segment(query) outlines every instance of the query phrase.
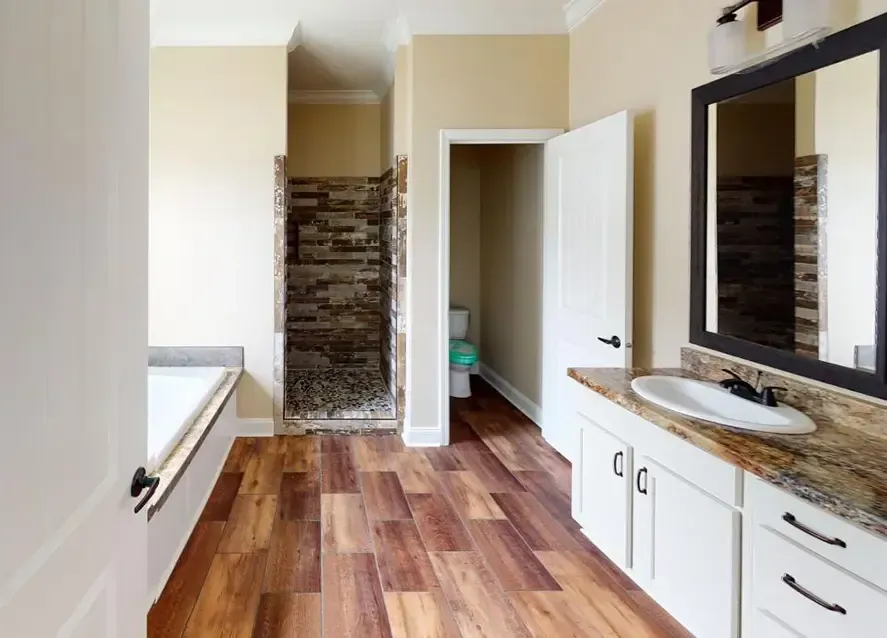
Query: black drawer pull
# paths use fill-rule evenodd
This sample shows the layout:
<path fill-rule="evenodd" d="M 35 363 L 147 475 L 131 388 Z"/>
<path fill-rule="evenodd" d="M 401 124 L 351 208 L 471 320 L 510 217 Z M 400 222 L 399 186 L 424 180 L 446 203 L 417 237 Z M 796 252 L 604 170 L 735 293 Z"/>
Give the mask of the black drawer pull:
<path fill-rule="evenodd" d="M 846 548 L 847 546 L 845 542 L 839 538 L 835 537 L 831 538 L 827 537 L 799 522 L 793 514 L 787 512 L 781 517 L 785 522 L 808 535 L 813 537 L 820 541 L 830 545 Z"/>
<path fill-rule="evenodd" d="M 782 576 L 782 581 L 792 589 L 806 598 L 829 611 L 846 615 L 847 613 L 846 609 L 839 605 L 831 603 L 825 601 L 797 583 L 794 577 L 786 573 Z"/>
<path fill-rule="evenodd" d="M 647 468 L 641 468 L 638 472 L 636 478 L 636 484 L 638 492 L 645 495 L 648 493 L 647 486 L 647 478 L 648 472 Z M 644 478 L 643 488 L 641 485 L 641 479 L 642 475 Z"/>
<path fill-rule="evenodd" d="M 614 455 L 613 462 L 613 470 L 615 475 L 619 477 L 624 477 L 624 452 L 620 451 Z"/>

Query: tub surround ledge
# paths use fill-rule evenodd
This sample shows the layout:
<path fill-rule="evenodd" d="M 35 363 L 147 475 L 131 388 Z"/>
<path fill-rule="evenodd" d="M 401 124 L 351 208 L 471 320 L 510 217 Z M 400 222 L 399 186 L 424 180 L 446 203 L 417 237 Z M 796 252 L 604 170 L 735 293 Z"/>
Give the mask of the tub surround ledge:
<path fill-rule="evenodd" d="M 180 441 L 153 476 L 159 476 L 161 480 L 158 490 L 148 507 L 148 522 L 161 509 L 175 488 L 231 398 L 243 373 L 242 360 L 242 349 L 240 349 L 241 366 L 220 366 L 226 368 L 224 378 L 216 391 L 208 401 Z M 207 352 L 199 356 L 184 357 L 196 363 L 178 363 L 173 365 L 182 366 L 219 366 L 218 358 L 206 357 Z M 224 348 L 207 350 L 229 350 Z M 171 349 L 172 350 L 196 350 L 190 349 Z M 151 365 L 164 365 L 152 362 Z"/>
<path fill-rule="evenodd" d="M 708 380 L 697 372 L 685 369 L 644 369 L 570 368 L 567 374 L 574 380 L 647 421 L 720 458 L 760 478 L 834 514 L 851 521 L 872 532 L 887 537 L 887 436 L 879 436 L 880 429 L 858 427 L 857 421 L 870 415 L 871 406 L 854 406 L 862 401 L 844 402 L 843 412 L 831 404 L 820 410 L 822 403 L 804 406 L 803 402 L 785 401 L 808 414 L 818 425 L 817 431 L 807 435 L 777 435 L 745 432 L 692 419 L 645 401 L 631 390 L 633 378 L 649 375 L 665 375 Z M 886 409 L 876 406 L 883 420 Z M 860 410 L 867 411 L 867 415 L 856 414 Z"/>
<path fill-rule="evenodd" d="M 151 346 L 148 352 L 148 367 L 219 367 L 244 368 L 244 350 L 242 346 Z"/>

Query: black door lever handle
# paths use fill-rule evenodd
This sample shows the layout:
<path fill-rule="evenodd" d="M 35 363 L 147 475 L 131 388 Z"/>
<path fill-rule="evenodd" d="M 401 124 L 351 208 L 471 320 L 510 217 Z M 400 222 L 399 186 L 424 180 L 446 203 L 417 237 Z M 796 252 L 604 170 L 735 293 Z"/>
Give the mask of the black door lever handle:
<path fill-rule="evenodd" d="M 614 335 L 611 339 L 607 339 L 603 337 L 598 337 L 598 340 L 603 343 L 611 346 L 617 349 L 621 347 L 622 343 L 620 338 Z"/>
<path fill-rule="evenodd" d="M 141 495 L 144 489 L 148 488 L 148 493 L 141 499 L 134 509 L 134 513 L 138 514 L 147 504 L 155 494 L 160 484 L 160 478 L 156 476 L 152 477 L 148 476 L 145 468 L 140 466 L 136 471 L 131 484 L 131 496 L 136 499 Z"/>

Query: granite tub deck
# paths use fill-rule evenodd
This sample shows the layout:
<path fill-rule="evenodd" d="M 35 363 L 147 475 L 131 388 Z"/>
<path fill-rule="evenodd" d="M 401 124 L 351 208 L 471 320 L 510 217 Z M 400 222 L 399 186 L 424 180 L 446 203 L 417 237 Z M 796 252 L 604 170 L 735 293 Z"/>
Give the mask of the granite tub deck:
<path fill-rule="evenodd" d="M 815 415 L 818 431 L 807 435 L 776 435 L 745 432 L 685 417 L 645 401 L 631 390 L 633 378 L 649 375 L 667 375 L 698 379 L 698 375 L 679 369 L 598 369 L 576 368 L 567 372 L 571 378 L 647 421 L 732 464 L 770 483 L 879 535 L 887 537 L 887 438 L 842 425 L 837 420 Z"/>
<path fill-rule="evenodd" d="M 149 347 L 148 366 L 169 367 L 225 367 L 224 378 L 215 392 L 207 401 L 179 442 L 161 465 L 152 475 L 160 477 L 161 481 L 157 491 L 147 507 L 147 517 L 149 522 L 167 501 L 235 392 L 244 370 L 244 350 L 241 346 L 221 347 Z"/>

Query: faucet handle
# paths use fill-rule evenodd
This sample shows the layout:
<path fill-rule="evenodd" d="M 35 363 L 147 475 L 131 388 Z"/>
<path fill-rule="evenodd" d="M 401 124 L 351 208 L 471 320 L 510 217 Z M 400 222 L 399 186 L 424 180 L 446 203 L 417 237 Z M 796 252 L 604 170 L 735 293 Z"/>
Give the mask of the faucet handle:
<path fill-rule="evenodd" d="M 728 374 L 735 379 L 739 381 L 744 381 L 740 375 L 734 371 L 730 369 L 725 368 L 721 370 Z"/>
<path fill-rule="evenodd" d="M 779 407 L 774 393 L 778 391 L 787 392 L 789 389 L 782 387 L 768 386 L 763 388 L 760 394 L 762 404 L 768 407 Z"/>

